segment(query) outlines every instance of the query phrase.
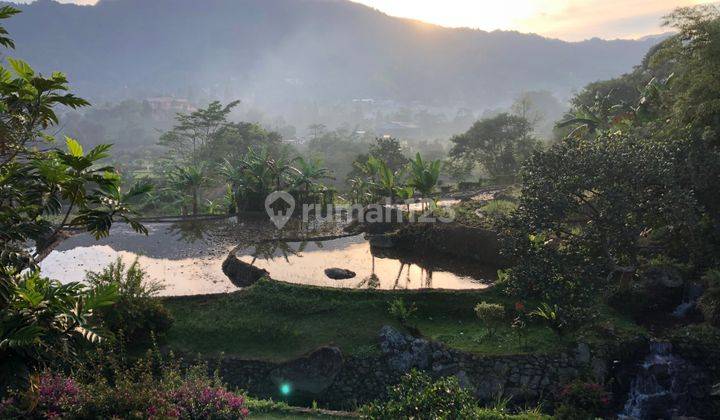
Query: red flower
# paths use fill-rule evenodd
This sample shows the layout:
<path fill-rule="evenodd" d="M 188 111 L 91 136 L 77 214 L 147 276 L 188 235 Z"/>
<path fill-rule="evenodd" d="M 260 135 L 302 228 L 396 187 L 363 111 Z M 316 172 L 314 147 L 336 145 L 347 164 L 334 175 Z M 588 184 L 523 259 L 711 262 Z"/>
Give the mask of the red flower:
<path fill-rule="evenodd" d="M 525 309 L 525 305 L 521 302 L 517 302 L 516 301 L 515 306 L 516 311 L 523 311 Z"/>

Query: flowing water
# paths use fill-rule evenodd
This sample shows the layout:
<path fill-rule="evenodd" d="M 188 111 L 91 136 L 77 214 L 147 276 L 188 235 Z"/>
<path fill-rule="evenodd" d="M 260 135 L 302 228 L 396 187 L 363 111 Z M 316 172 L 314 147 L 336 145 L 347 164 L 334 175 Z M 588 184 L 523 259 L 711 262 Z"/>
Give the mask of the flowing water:
<path fill-rule="evenodd" d="M 670 343 L 653 342 L 651 346 L 651 351 L 641 365 L 637 375 L 632 382 L 629 396 L 623 411 L 617 418 L 624 420 L 634 419 L 643 420 L 669 419 L 684 414 L 688 400 L 688 366 L 686 362 L 672 353 L 672 347 Z"/>
<path fill-rule="evenodd" d="M 374 249 L 362 235 L 358 235 L 324 241 L 286 242 L 269 242 L 261 245 L 249 247 L 236 252 L 237 257 L 241 260 L 268 271 L 273 279 L 294 283 L 334 287 L 357 288 L 399 289 L 439 288 L 448 289 L 479 289 L 488 287 L 495 279 L 496 270 L 473 263 L 459 261 L 438 256 L 432 257 L 390 254 L 385 250 Z M 324 271 L 331 268 L 347 269 L 357 274 L 352 279 L 336 280 L 327 277 Z"/>

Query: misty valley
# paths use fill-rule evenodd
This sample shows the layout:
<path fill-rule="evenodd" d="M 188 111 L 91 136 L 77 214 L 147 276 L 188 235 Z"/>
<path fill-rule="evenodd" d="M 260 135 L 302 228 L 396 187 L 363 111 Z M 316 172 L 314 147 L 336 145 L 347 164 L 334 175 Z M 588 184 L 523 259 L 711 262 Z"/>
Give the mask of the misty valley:
<path fill-rule="evenodd" d="M 720 68 L 720 7 L 710 2 L 628 2 L 613 12 L 602 2 L 527 0 L 504 3 L 362 0 L 26 0 L 0 5 L 0 419 L 310 419 L 645 420 L 720 419 Z"/>

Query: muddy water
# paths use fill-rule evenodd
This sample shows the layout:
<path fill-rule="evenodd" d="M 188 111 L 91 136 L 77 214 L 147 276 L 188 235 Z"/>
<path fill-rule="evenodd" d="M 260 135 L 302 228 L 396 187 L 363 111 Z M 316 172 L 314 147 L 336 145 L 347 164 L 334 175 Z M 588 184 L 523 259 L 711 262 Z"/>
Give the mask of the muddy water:
<path fill-rule="evenodd" d="M 173 224 L 157 223 L 145 224 L 149 231 L 148 237 L 134 232 L 125 224 L 115 224 L 109 237 L 97 241 L 88 234 L 81 234 L 65 240 L 40 264 L 43 275 L 66 282 L 84 280 L 86 271 L 98 271 L 120 258 L 127 264 L 131 263 L 137 258 L 140 265 L 147 274 L 146 279 L 161 282 L 165 287 L 161 295 L 190 295 L 228 292 L 237 289 L 222 272 L 221 265 L 227 254 L 236 244 L 218 239 L 216 232 L 226 222 L 205 221 L 201 222 Z"/>
<path fill-rule="evenodd" d="M 253 246 L 240 250 L 236 254 L 239 259 L 268 271 L 273 279 L 294 283 L 322 286 L 354 288 L 401 289 L 436 288 L 451 289 L 477 289 L 486 288 L 495 278 L 495 269 L 480 267 L 474 263 L 465 263 L 441 257 L 427 257 L 388 255 L 387 251 L 372 249 L 367 241 L 360 235 L 319 242 L 272 242 L 257 247 Z M 343 280 L 334 280 L 327 277 L 323 271 L 329 268 L 338 268 L 350 270 L 357 274 L 354 278 Z"/>
<path fill-rule="evenodd" d="M 230 251 L 243 243 L 248 244 L 278 234 L 263 218 L 263 222 L 225 220 L 170 223 L 147 223 L 148 236 L 137 234 L 124 224 L 114 224 L 109 237 L 97 241 L 88 234 L 77 235 L 63 241 L 40 265 L 45 276 L 65 282 L 83 281 L 87 271 L 98 271 L 120 258 L 128 265 L 137 259 L 148 280 L 162 283 L 165 289 L 160 293 L 165 296 L 222 293 L 238 290 L 222 272 L 221 266 Z M 430 259 L 392 255 L 371 249 L 367 241 L 360 235 L 321 242 L 273 242 L 257 248 L 250 246 L 236 253 L 242 260 L 268 270 L 273 278 L 294 283 L 338 287 L 396 289 L 435 288 L 462 289 L 481 289 L 494 279 L 495 270 L 479 268 L 475 265 L 439 258 Z M 355 278 L 348 280 L 332 280 L 325 276 L 324 269 L 332 267 L 345 268 L 358 273 Z M 325 227 L 309 234 L 316 236 L 328 235 Z M 297 233 L 286 233 L 297 237 Z"/>

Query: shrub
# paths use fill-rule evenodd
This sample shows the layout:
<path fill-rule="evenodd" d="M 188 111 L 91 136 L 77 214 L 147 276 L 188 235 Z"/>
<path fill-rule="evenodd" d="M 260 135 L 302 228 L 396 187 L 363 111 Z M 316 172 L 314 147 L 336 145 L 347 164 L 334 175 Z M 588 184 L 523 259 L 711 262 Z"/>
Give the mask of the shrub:
<path fill-rule="evenodd" d="M 560 420 L 585 420 L 602 416 L 607 409 L 610 403 L 610 395 L 601 385 L 594 383 L 575 381 L 562 388 L 559 394 L 559 398 L 560 404 L 555 413 L 556 418 Z"/>
<path fill-rule="evenodd" d="M 457 419 L 480 420 L 540 420 L 549 418 L 540 414 L 539 410 L 522 412 L 516 415 L 508 414 L 505 407 L 486 408 L 479 406 L 469 392 L 461 387 L 456 377 L 446 377 L 433 381 L 427 374 L 414 370 L 402 377 L 400 384 L 388 388 L 388 398 L 384 401 L 377 401 L 364 406 L 359 410 L 361 418 L 380 419 L 453 420 Z"/>
<path fill-rule="evenodd" d="M 698 307 L 707 322 L 711 325 L 716 327 L 720 327 L 720 288 L 707 290 L 698 301 Z"/>
<path fill-rule="evenodd" d="M 498 304 L 488 303 L 483 301 L 483 302 L 477 304 L 474 309 L 478 319 L 486 324 L 490 335 L 493 336 L 499 323 L 505 318 L 505 309 L 503 305 Z"/>
<path fill-rule="evenodd" d="M 501 199 L 497 199 L 489 202 L 480 208 L 480 211 L 489 216 L 496 218 L 507 215 L 513 211 L 517 208 L 517 204 L 511 201 Z"/>
<path fill-rule="evenodd" d="M 244 396 L 228 391 L 216 376 L 210 378 L 206 364 L 195 365 L 185 369 L 180 369 L 181 362 L 173 359 L 164 362 L 155 351 L 131 364 L 111 352 L 107 353 L 101 351 L 91 357 L 87 366 L 72 377 L 46 371 L 40 375 L 37 391 L 25 393 L 24 398 L 15 398 L 0 405 L 0 409 L 5 405 L 5 411 L 0 411 L 3 418 L 15 419 L 26 418 L 121 418 L 135 419 L 168 418 L 221 420 L 228 419 L 244 419 L 249 415 Z M 30 411 L 23 410 L 22 399 L 36 402 Z"/>
<path fill-rule="evenodd" d="M 368 404 L 361 409 L 361 415 L 366 418 L 377 419 L 398 419 L 403 418 L 426 419 L 436 419 L 445 418 L 449 419 L 466 418 L 462 414 L 464 410 L 473 409 L 477 407 L 476 403 L 467 390 L 462 389 L 455 377 L 446 377 L 434 382 L 427 374 L 414 370 L 402 378 L 400 384 L 388 388 L 389 397 L 387 401 Z"/>
<path fill-rule="evenodd" d="M 137 259 L 130 266 L 126 266 L 122 259 L 118 259 L 99 272 L 88 272 L 85 277 L 89 283 L 97 287 L 104 286 L 116 286 L 120 295 L 114 305 L 102 309 L 98 313 L 106 328 L 116 334 L 122 331 L 123 335 L 130 341 L 147 341 L 153 332 L 159 336 L 166 332 L 172 324 L 173 320 L 171 314 L 162 304 L 156 295 L 164 288 L 160 283 L 145 280 L 146 273 L 140 268 Z"/>
<path fill-rule="evenodd" d="M 401 325 L 406 326 L 408 322 L 417 310 L 416 306 L 413 304 L 407 305 L 401 297 L 392 301 L 389 306 L 389 314 L 400 322 Z"/>
<path fill-rule="evenodd" d="M 720 270 L 716 269 L 713 269 L 706 272 L 702 279 L 707 289 L 705 293 L 701 297 L 698 302 L 698 308 L 702 313 L 706 321 L 711 325 L 716 327 L 720 327 Z"/>

